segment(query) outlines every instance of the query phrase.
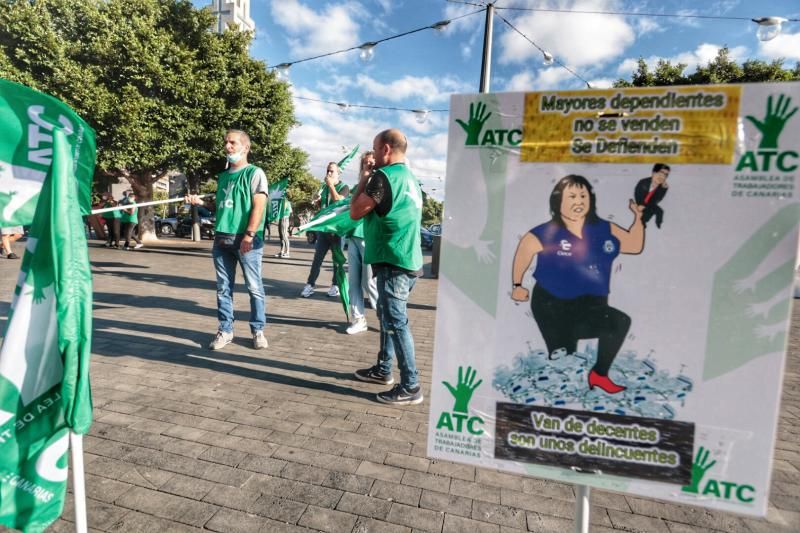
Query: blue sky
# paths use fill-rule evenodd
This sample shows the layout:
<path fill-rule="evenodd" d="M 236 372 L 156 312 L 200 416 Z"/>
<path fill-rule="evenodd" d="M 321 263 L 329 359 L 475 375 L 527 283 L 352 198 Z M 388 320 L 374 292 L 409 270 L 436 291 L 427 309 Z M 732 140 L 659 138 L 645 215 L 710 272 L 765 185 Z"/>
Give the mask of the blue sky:
<path fill-rule="evenodd" d="M 756 39 L 755 24 L 747 21 L 515 11 L 499 9 L 495 12 L 509 21 L 524 34 L 597 87 L 606 87 L 621 76 L 629 79 L 639 56 L 654 64 L 659 57 L 689 64 L 689 71 L 713 58 L 720 47 L 727 45 L 737 60 L 785 58 L 788 67 L 800 61 L 800 22 L 785 22 L 781 36 L 765 44 Z M 360 60 L 358 50 L 294 65 L 289 71 L 294 96 L 337 102 L 414 109 L 448 109 L 450 94 L 478 92 L 483 40 L 484 13 L 479 13 L 452 22 L 444 32 L 428 30 L 380 44 L 370 62 Z M 477 11 L 479 7 L 437 0 L 251 0 L 251 13 L 258 30 L 250 53 L 270 66 L 354 46 Z M 408 135 L 410 163 L 428 193 L 442 200 L 444 193 L 448 114 L 432 112 L 422 125 L 411 112 L 350 108 L 295 99 L 296 116 L 301 124 L 291 132 L 290 141 L 310 154 L 310 172 L 321 178 L 327 161 L 340 159 L 346 146 L 369 147 L 376 132 L 389 127 L 400 127 Z M 497 8 L 549 8 L 591 11 L 708 15 L 738 17 L 780 16 L 800 19 L 800 3 L 796 0 L 635 1 L 617 0 L 497 0 Z M 584 83 L 559 66 L 545 66 L 539 51 L 496 16 L 495 21 L 491 88 L 493 92 L 583 88 Z M 356 182 L 355 168 L 347 168 L 343 178 L 350 183 Z M 193 0 L 197 6 L 209 5 L 209 0 Z M 484 0 L 466 0 L 480 5 Z"/>

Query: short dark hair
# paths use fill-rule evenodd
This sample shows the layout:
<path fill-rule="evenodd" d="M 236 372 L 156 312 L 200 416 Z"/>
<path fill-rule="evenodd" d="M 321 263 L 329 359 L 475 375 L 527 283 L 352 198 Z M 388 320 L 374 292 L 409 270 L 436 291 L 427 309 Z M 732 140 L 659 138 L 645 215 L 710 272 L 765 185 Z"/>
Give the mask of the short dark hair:
<path fill-rule="evenodd" d="M 378 134 L 378 137 L 381 143 L 388 145 L 394 150 L 399 152 L 405 154 L 407 150 L 407 140 L 404 134 L 400 130 L 392 128 L 383 131 Z"/>
<path fill-rule="evenodd" d="M 568 187 L 572 186 L 583 187 L 588 191 L 590 200 L 589 209 L 586 216 L 586 220 L 589 224 L 600 220 L 596 213 L 596 196 L 590 183 L 585 177 L 577 175 L 567 175 L 559 180 L 551 193 L 549 203 L 550 207 L 551 221 L 563 227 L 565 226 L 560 212 L 563 195 L 563 191 Z"/>
<path fill-rule="evenodd" d="M 664 169 L 669 170 L 667 171 L 671 170 L 669 165 L 662 163 L 655 163 L 653 167 L 652 172 L 655 173 L 660 171 Z"/>

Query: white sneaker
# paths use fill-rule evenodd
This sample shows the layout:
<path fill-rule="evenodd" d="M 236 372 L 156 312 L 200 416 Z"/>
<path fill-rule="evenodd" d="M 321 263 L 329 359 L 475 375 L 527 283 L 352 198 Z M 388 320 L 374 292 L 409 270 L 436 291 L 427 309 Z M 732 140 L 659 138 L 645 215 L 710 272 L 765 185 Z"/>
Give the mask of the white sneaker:
<path fill-rule="evenodd" d="M 338 297 L 340 294 L 339 288 L 337 286 L 333 285 L 333 287 L 332 285 L 327 293 L 328 297 Z"/>
<path fill-rule="evenodd" d="M 301 297 L 306 298 L 312 296 L 315 290 L 314 286 L 310 285 L 311 284 L 306 284 L 301 292 Z"/>
<path fill-rule="evenodd" d="M 139 249 L 143 247 L 143 244 L 141 243 L 139 243 L 134 246 L 134 249 Z"/>
<path fill-rule="evenodd" d="M 253 335 L 253 345 L 254 349 L 264 349 L 268 348 L 268 342 L 262 331 L 256 331 Z"/>
<path fill-rule="evenodd" d="M 222 348 L 228 344 L 233 340 L 233 332 L 228 332 L 218 331 L 214 338 L 211 342 L 208 347 L 211 350 L 218 350 Z"/>
<path fill-rule="evenodd" d="M 346 330 L 346 333 L 351 335 L 366 331 L 368 330 L 367 322 L 365 317 L 361 317 L 354 320 Z"/>

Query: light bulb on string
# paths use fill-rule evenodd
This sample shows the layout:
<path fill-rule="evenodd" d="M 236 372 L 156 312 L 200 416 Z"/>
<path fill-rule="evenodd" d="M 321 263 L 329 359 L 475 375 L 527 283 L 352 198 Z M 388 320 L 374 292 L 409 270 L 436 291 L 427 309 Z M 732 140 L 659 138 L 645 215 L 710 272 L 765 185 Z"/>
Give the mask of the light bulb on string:
<path fill-rule="evenodd" d="M 374 49 L 377 43 L 373 42 L 368 42 L 359 46 L 360 53 L 359 56 L 362 61 L 367 62 L 371 61 L 374 56 Z"/>
<path fill-rule="evenodd" d="M 553 65 L 554 61 L 554 56 L 550 53 L 546 51 L 543 51 L 543 63 L 545 66 L 549 66 Z"/>
<path fill-rule="evenodd" d="M 430 112 L 429 110 L 423 110 L 412 110 L 415 115 L 416 122 L 420 124 L 424 124 L 427 120 L 427 118 Z"/>
<path fill-rule="evenodd" d="M 281 81 L 289 82 L 289 73 L 291 65 L 290 63 L 281 63 L 275 67 L 274 71 L 277 79 Z"/>
<path fill-rule="evenodd" d="M 450 23 L 450 20 L 443 20 L 436 23 L 431 26 L 432 29 L 436 30 L 437 34 L 443 34 L 446 28 Z"/>
<path fill-rule="evenodd" d="M 340 111 L 344 113 L 345 112 L 349 110 L 350 106 L 349 104 L 345 103 L 337 103 L 336 105 L 339 107 Z"/>
<path fill-rule="evenodd" d="M 762 17 L 751 19 L 758 24 L 757 32 L 757 36 L 760 41 L 764 42 L 772 40 L 780 34 L 782 29 L 782 23 L 787 21 L 787 19 L 780 17 Z"/>

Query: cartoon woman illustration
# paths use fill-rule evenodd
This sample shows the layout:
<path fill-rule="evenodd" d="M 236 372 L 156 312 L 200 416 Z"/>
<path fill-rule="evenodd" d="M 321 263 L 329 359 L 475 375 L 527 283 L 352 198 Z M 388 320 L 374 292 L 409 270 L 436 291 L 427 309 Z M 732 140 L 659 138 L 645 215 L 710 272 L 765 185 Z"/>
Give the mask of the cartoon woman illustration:
<path fill-rule="evenodd" d="M 598 216 L 596 212 L 596 198 L 591 185 L 585 177 L 570 174 L 557 182 L 550 196 L 551 221 L 535 227 L 522 237 L 515 253 L 512 272 L 512 299 L 519 302 L 527 301 L 530 293 L 522 285 L 523 276 L 536 256 L 537 262 L 533 276 L 536 280 L 531 299 L 531 310 L 552 358 L 555 350 L 562 349 L 568 354 L 576 353 L 578 339 L 598 339 L 597 361 L 587 377 L 590 390 L 596 386 L 611 395 L 626 389 L 608 378 L 608 372 L 628 332 L 631 322 L 630 316 L 608 305 L 613 260 L 620 254 L 640 254 L 644 247 L 644 226 L 642 222 L 642 208 L 631 199 L 629 206 L 634 215 L 634 222 L 627 230 Z"/>

